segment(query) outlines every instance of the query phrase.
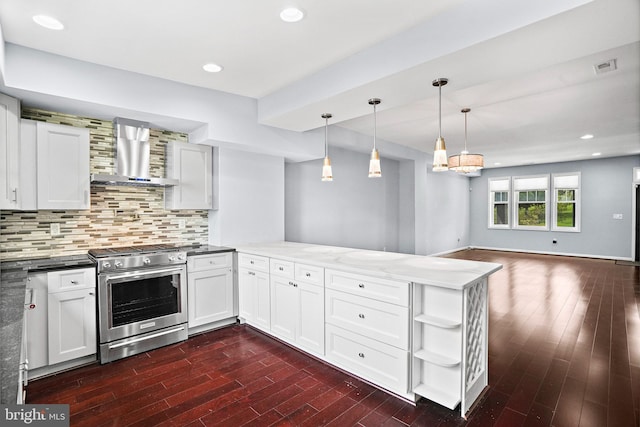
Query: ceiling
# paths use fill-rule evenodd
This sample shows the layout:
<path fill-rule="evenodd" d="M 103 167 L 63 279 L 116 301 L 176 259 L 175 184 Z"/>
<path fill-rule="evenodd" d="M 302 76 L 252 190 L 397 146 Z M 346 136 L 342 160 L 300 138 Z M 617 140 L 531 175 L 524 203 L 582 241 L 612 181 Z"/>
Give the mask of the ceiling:
<path fill-rule="evenodd" d="M 468 106 L 468 150 L 485 154 L 486 168 L 586 159 L 599 152 L 602 158 L 640 153 L 640 5 L 637 0 L 549 0 L 541 1 L 459 0 L 437 1 L 411 0 L 322 0 L 190 0 L 184 3 L 173 0 L 91 0 L 0 0 L 0 23 L 7 42 L 84 61 L 257 99 L 260 123 L 301 132 L 323 126 L 322 112 L 332 112 L 332 123 L 367 135 L 373 135 L 372 107 L 366 101 L 373 96 L 382 99 L 377 116 L 377 138 L 431 153 L 438 131 L 438 90 L 430 84 L 434 78 L 447 77 L 450 83 L 442 88 L 442 131 L 450 155 L 460 151 L 464 142 L 464 117 L 460 110 Z M 64 31 L 51 31 L 35 25 L 31 16 L 44 13 L 63 21 Z M 278 16 L 282 8 L 295 5 L 307 15 L 298 23 L 284 23 Z M 615 58 L 617 70 L 596 74 L 593 66 Z M 225 67 L 221 73 L 206 73 L 201 66 L 212 61 Z M 578 137 L 593 133 L 594 139 L 584 140 Z"/>

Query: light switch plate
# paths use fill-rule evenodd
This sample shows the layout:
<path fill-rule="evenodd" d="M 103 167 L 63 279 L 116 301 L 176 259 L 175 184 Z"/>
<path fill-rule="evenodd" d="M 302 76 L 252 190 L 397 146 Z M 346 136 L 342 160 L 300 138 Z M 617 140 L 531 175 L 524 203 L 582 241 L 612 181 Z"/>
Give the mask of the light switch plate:
<path fill-rule="evenodd" d="M 58 223 L 51 223 L 50 226 L 50 232 L 51 236 L 59 236 L 61 233 L 60 228 L 60 224 Z"/>

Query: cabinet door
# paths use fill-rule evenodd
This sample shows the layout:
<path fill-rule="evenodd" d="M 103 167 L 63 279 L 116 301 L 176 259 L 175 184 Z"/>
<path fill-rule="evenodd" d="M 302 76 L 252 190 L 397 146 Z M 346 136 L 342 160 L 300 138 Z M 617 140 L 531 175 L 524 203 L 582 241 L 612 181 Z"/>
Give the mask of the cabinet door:
<path fill-rule="evenodd" d="M 170 141 L 167 147 L 167 178 L 179 179 L 179 184 L 165 189 L 165 208 L 170 209 L 213 209 L 212 179 L 213 175 L 212 147 L 207 145 L 183 143 L 184 142 Z"/>
<path fill-rule="evenodd" d="M 274 335 L 291 342 L 294 342 L 296 337 L 296 327 L 298 316 L 298 287 L 292 280 L 272 275 L 270 284 L 271 298 L 271 330 Z"/>
<path fill-rule="evenodd" d="M 256 289 L 255 298 L 256 298 L 255 311 L 254 325 L 266 331 L 270 331 L 270 314 L 271 310 L 270 303 L 270 291 L 269 274 L 262 272 L 255 272 Z"/>
<path fill-rule="evenodd" d="M 325 334 L 324 327 L 324 287 L 312 285 L 304 282 L 299 282 L 298 291 L 298 308 L 297 341 L 298 345 L 306 350 L 320 355 L 324 355 L 324 338 Z"/>
<path fill-rule="evenodd" d="M 239 310 L 238 316 L 250 324 L 254 323 L 255 315 L 255 308 L 257 300 L 257 280 L 254 271 L 243 268 L 238 268 Z"/>
<path fill-rule="evenodd" d="M 0 93 L 0 209 L 18 209 L 19 207 L 19 148 L 19 120 L 20 108 L 18 100 Z"/>
<path fill-rule="evenodd" d="M 234 316 L 233 304 L 234 300 L 233 289 L 233 277 L 231 268 L 222 268 L 188 273 L 188 327 L 194 327 L 220 320 L 226 319 Z"/>
<path fill-rule="evenodd" d="M 89 209 L 89 185 L 90 181 L 89 162 L 89 129 L 39 122 L 37 126 L 37 160 L 38 164 L 37 187 L 37 199 L 38 209 Z"/>
<path fill-rule="evenodd" d="M 49 364 L 51 365 L 96 353 L 96 307 L 95 294 L 93 288 L 61 292 L 48 294 L 48 322 L 49 344 Z"/>
<path fill-rule="evenodd" d="M 48 296 L 47 273 L 37 274 L 29 275 L 27 282 L 27 300 L 35 304 L 35 307 L 26 311 L 27 320 L 26 347 L 27 351 L 28 369 L 34 369 L 48 365 L 48 336 L 47 332 L 48 316 L 47 303 L 48 305 Z"/>

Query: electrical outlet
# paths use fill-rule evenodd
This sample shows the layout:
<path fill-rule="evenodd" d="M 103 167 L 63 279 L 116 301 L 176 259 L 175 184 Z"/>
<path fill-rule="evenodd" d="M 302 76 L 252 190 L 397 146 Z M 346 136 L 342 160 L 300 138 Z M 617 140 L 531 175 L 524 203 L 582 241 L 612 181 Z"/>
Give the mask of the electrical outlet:
<path fill-rule="evenodd" d="M 184 219 L 179 219 L 178 222 L 178 228 L 181 229 L 185 229 L 186 227 L 186 220 Z"/>
<path fill-rule="evenodd" d="M 619 213 L 615 214 L 613 214 L 613 219 L 620 220 L 624 219 L 623 218 L 623 214 Z"/>
<path fill-rule="evenodd" d="M 51 236 L 59 236 L 61 233 L 60 228 L 60 224 L 58 223 L 51 223 L 50 226 L 50 232 Z"/>

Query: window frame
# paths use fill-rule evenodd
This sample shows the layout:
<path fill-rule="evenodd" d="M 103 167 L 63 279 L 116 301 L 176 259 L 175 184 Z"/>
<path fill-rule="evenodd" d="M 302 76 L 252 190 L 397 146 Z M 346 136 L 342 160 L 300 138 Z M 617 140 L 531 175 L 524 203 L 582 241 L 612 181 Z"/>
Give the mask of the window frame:
<path fill-rule="evenodd" d="M 580 232 L 581 226 L 581 172 L 572 172 L 570 173 L 558 173 L 552 175 L 551 180 L 553 191 L 552 191 L 554 199 L 552 218 L 552 231 L 565 232 Z M 558 197 L 558 190 L 574 190 L 574 201 L 575 223 L 574 227 L 559 227 L 557 224 L 557 214 L 559 203 L 567 203 L 565 202 L 559 202 Z M 555 178 L 572 177 L 577 177 L 577 185 L 572 187 L 567 185 L 559 185 L 556 183 L 557 179 Z"/>
<path fill-rule="evenodd" d="M 511 190 L 511 177 L 497 177 L 488 179 L 488 195 L 489 199 L 488 210 L 488 229 L 510 229 L 512 221 L 511 218 L 511 201 L 512 197 Z M 507 224 L 494 224 L 494 211 L 496 203 L 495 200 L 495 193 L 507 193 L 506 209 L 507 215 Z M 506 182 L 506 189 L 499 188 L 497 189 L 492 188 L 492 182 Z"/>
<path fill-rule="evenodd" d="M 513 205 L 513 229 L 521 230 L 542 231 L 549 231 L 550 227 L 550 212 L 549 214 L 550 206 L 549 193 L 550 179 L 549 174 L 545 174 L 541 175 L 530 175 L 513 177 L 512 189 Z M 545 207 L 545 226 L 519 225 L 519 217 L 520 195 L 521 192 L 530 192 L 532 191 L 544 191 L 544 195 L 545 199 L 544 203 Z M 524 186 L 524 188 L 518 188 L 519 181 L 524 182 L 528 180 L 532 181 L 541 179 L 545 179 L 546 186 Z"/>

